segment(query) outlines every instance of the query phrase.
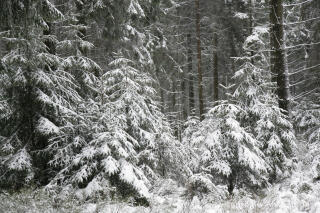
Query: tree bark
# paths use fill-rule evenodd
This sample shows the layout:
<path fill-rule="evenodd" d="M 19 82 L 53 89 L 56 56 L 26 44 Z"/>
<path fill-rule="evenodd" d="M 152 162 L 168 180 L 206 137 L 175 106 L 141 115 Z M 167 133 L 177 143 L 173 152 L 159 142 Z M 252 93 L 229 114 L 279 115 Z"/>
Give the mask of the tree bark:
<path fill-rule="evenodd" d="M 195 0 L 196 18 L 196 30 L 197 48 L 197 61 L 198 79 L 198 90 L 199 96 L 198 94 L 199 104 L 199 108 L 200 120 L 203 120 L 204 114 L 204 109 L 203 90 L 203 86 L 201 64 L 201 44 L 200 25 L 200 5 L 199 1 L 201 0 Z"/>
<path fill-rule="evenodd" d="M 194 114 L 195 101 L 194 100 L 194 86 L 193 81 L 194 83 L 193 72 L 193 54 L 191 46 L 191 35 L 189 32 L 187 35 L 187 44 L 188 48 L 187 59 L 188 68 L 189 82 L 189 107 L 190 115 L 193 116 Z"/>
<path fill-rule="evenodd" d="M 218 101 L 219 99 L 219 80 L 218 63 L 218 49 L 217 51 L 218 45 L 218 34 L 216 33 L 215 32 L 213 40 L 214 42 L 213 63 L 213 89 L 214 101 Z"/>
<path fill-rule="evenodd" d="M 270 0 L 270 15 L 271 29 L 270 33 L 271 53 L 271 71 L 273 76 L 272 79 L 273 82 L 277 82 L 277 93 L 278 97 L 279 107 L 284 110 L 284 114 L 289 115 L 289 98 L 290 94 L 289 87 L 289 82 L 287 64 L 285 46 L 284 28 L 283 13 L 284 8 L 283 7 L 283 0 Z"/>
<path fill-rule="evenodd" d="M 227 177 L 228 185 L 227 184 L 229 195 L 233 195 L 233 193 L 235 186 L 236 177 L 237 175 L 235 170 L 233 169 L 232 168 L 231 174 Z"/>
<path fill-rule="evenodd" d="M 185 83 L 186 79 L 185 72 L 184 70 L 181 74 L 180 72 L 180 88 L 181 92 L 180 96 L 181 112 L 181 118 L 183 121 L 186 120 L 187 116 L 187 112 L 186 101 L 186 81 Z"/>
<path fill-rule="evenodd" d="M 253 26 L 254 28 L 253 19 L 253 4 L 252 0 L 249 0 L 248 4 L 249 14 L 249 27 L 248 25 L 249 31 L 249 35 L 252 35 L 253 33 Z M 250 51 L 251 57 L 251 63 L 254 64 L 254 60 L 253 55 L 254 57 L 254 51 Z"/>
<path fill-rule="evenodd" d="M 177 89 L 177 83 L 175 74 L 174 72 L 171 78 L 172 79 L 171 94 L 171 100 L 172 106 L 171 111 L 173 119 L 174 125 L 174 134 L 176 138 L 179 138 L 179 127 L 178 122 L 179 124 L 178 116 L 179 118 L 177 110 L 179 110 L 179 107 L 177 107 L 177 99 L 176 94 L 178 90 Z"/>

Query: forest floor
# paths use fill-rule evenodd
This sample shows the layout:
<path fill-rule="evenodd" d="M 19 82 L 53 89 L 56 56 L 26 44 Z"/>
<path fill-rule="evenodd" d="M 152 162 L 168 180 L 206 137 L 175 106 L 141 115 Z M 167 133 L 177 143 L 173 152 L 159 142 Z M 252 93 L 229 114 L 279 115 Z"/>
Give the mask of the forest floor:
<path fill-rule="evenodd" d="M 259 197 L 254 198 L 248 195 L 235 196 L 231 199 L 220 202 L 213 202 L 206 199 L 200 200 L 196 197 L 192 200 L 186 200 L 184 194 L 185 188 L 180 187 L 172 181 L 166 181 L 156 188 L 157 194 L 152 198 L 150 207 L 135 207 L 127 203 L 114 203 L 101 200 L 96 202 L 91 201 L 80 203 L 74 200 L 66 200 L 57 202 L 56 198 L 49 197 L 40 190 L 11 194 L 7 193 L 0 193 L 0 213 L 21 213 L 62 213 L 66 212 L 93 213 L 99 212 L 104 213 L 320 213 L 320 182 L 313 182 L 310 172 L 310 158 L 307 154 L 307 149 L 304 142 L 299 142 L 298 147 L 299 153 L 297 153 L 298 162 L 296 170 L 291 177 L 265 190 L 263 198 Z"/>

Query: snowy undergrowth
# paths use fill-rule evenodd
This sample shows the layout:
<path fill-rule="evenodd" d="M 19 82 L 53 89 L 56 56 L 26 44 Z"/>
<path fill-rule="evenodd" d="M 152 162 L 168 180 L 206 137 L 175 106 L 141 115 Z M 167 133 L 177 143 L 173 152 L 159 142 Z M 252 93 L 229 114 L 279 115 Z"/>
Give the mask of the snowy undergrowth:
<path fill-rule="evenodd" d="M 0 194 L 0 212 L 24 212 L 28 213 L 35 212 L 51 213 L 56 212 L 63 212 L 95 213 L 99 212 L 104 213 L 316 213 L 320 212 L 320 204 L 319 200 L 320 192 L 320 184 L 311 184 L 303 178 L 301 180 L 297 175 L 295 179 L 289 180 L 282 184 L 278 184 L 267 190 L 265 198 L 254 198 L 247 196 L 235 196 L 234 198 L 218 203 L 211 203 L 204 200 L 200 201 L 196 196 L 191 202 L 182 197 L 182 188 L 174 192 L 168 192 L 169 194 L 160 196 L 160 195 L 152 197 L 151 207 L 135 207 L 131 204 L 120 202 L 107 202 L 100 200 L 95 202 L 90 201 L 83 203 L 79 203 L 75 200 L 66 200 L 62 201 L 54 198 L 51 198 L 39 191 L 34 192 L 28 191 L 18 194 L 8 195 L 10 194 Z"/>
<path fill-rule="evenodd" d="M 297 155 L 298 161 L 296 170 L 291 177 L 265 190 L 262 197 L 251 196 L 236 192 L 234 197 L 223 201 L 213 201 L 207 197 L 201 200 L 197 196 L 191 200 L 187 200 L 185 196 L 185 188 L 178 186 L 173 180 L 165 180 L 153 187 L 153 194 L 150 207 L 136 207 L 132 204 L 123 202 L 107 201 L 103 198 L 81 202 L 75 199 L 60 197 L 51 197 L 41 190 L 31 190 L 10 194 L 6 192 L 0 193 L 0 212 L 13 213 L 17 212 L 32 213 L 36 212 L 47 213 L 59 212 L 100 213 L 320 213 L 320 182 L 314 182 L 312 178 L 311 166 L 312 157 L 307 154 L 307 147 L 304 142 L 300 142 Z"/>

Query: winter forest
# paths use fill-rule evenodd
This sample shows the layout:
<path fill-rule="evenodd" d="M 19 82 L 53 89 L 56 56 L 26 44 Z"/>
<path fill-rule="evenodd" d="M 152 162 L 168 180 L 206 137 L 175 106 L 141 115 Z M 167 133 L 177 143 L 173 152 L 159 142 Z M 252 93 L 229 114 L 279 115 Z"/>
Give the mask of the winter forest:
<path fill-rule="evenodd" d="M 0 0 L 0 212 L 30 212 L 175 213 L 320 213 L 320 0 Z"/>

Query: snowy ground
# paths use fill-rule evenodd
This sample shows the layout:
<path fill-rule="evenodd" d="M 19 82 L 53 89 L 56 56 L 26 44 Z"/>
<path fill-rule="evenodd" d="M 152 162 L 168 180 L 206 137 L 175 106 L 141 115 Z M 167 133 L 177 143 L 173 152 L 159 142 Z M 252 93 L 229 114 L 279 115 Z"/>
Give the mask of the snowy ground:
<path fill-rule="evenodd" d="M 263 198 L 251 198 L 247 196 L 237 196 L 231 199 L 221 202 L 200 201 L 196 197 L 191 201 L 186 200 L 183 195 L 185 189 L 177 186 L 172 182 L 166 182 L 163 186 L 156 189 L 158 194 L 153 197 L 151 203 L 151 207 L 134 207 L 131 205 L 123 203 L 113 203 L 100 200 L 84 203 L 80 203 L 74 200 L 60 200 L 46 196 L 42 191 L 29 191 L 17 194 L 0 193 L 0 213 L 13 213 L 17 212 L 26 213 L 45 213 L 68 212 L 91 213 L 101 212 L 102 213 L 320 213 L 320 182 L 314 183 L 309 174 L 309 161 L 306 148 L 302 142 L 301 148 L 298 154 L 298 166 L 291 178 L 266 190 L 266 196 Z"/>

